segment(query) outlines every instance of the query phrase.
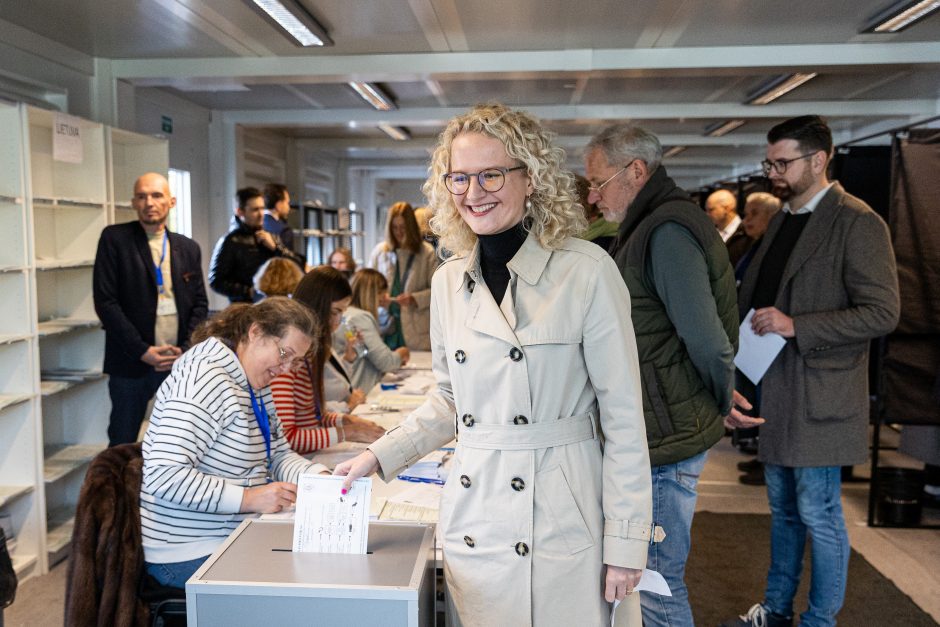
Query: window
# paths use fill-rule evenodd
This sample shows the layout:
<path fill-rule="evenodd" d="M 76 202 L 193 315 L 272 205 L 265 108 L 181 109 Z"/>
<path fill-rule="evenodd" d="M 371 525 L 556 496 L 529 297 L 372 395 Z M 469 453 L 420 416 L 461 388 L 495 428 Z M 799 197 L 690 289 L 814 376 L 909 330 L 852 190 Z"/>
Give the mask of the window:
<path fill-rule="evenodd" d="M 172 232 L 182 234 L 188 237 L 192 237 L 191 203 L 190 172 L 169 168 L 169 182 L 171 194 L 176 198 L 176 205 L 170 212 L 168 220 L 169 227 Z"/>

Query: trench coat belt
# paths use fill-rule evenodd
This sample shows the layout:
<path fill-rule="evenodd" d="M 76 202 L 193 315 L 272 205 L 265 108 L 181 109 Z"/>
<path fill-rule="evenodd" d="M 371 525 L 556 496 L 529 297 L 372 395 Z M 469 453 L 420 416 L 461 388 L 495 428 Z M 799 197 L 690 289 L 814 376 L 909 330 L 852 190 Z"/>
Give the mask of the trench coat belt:
<path fill-rule="evenodd" d="M 512 450 L 531 450 L 566 445 L 597 438 L 595 418 L 593 411 L 549 422 L 534 422 L 522 425 L 506 424 L 488 424 L 477 422 L 472 429 L 462 429 L 459 436 L 459 444 L 466 448 Z"/>

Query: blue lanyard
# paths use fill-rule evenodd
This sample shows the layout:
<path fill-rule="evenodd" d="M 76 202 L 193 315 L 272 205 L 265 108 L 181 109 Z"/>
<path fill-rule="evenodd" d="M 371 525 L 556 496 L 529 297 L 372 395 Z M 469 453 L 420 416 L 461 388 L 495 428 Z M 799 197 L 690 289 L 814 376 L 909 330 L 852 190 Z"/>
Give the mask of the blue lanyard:
<path fill-rule="evenodd" d="M 159 294 L 164 294 L 164 281 L 162 271 L 162 264 L 165 257 L 168 237 L 166 229 L 165 227 L 162 245 L 162 250 L 160 260 L 158 264 L 154 264 L 155 268 L 156 280 Z"/>
<path fill-rule="evenodd" d="M 266 453 L 266 464 L 269 482 L 271 479 L 271 469 L 272 465 L 271 458 L 271 444 L 270 421 L 269 416 L 263 403 L 259 403 L 249 383 L 249 392 L 254 414 L 265 441 Z"/>

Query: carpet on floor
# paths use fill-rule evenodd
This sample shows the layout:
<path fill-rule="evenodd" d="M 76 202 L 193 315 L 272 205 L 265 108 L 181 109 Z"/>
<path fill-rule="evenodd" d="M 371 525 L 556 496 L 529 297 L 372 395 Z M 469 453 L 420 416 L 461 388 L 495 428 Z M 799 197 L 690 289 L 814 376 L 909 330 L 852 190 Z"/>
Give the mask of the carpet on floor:
<path fill-rule="evenodd" d="M 697 627 L 713 627 L 748 610 L 753 604 L 762 601 L 770 555 L 770 516 L 759 514 L 721 514 L 699 511 L 694 518 L 692 532 L 692 548 L 687 565 L 686 580 Z M 855 626 L 876 625 L 880 627 L 937 627 L 937 623 L 876 569 L 862 556 L 852 549 L 850 559 L 845 603 L 837 618 L 839 625 Z M 807 550 L 801 583 L 793 606 L 796 616 L 806 609 L 810 574 L 809 550 Z"/>

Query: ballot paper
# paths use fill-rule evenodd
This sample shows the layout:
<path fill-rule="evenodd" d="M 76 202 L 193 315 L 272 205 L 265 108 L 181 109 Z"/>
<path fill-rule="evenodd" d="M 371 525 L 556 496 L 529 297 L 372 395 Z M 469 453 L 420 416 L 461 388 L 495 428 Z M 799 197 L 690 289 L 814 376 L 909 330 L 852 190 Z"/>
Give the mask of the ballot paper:
<path fill-rule="evenodd" d="M 644 591 L 665 596 L 672 596 L 671 592 L 665 579 L 660 573 L 648 569 L 644 569 L 639 582 L 635 588 L 633 593 Z M 615 627 L 615 616 L 617 608 L 622 601 L 614 601 L 611 610 L 611 627 Z"/>
<path fill-rule="evenodd" d="M 775 333 L 769 333 L 762 336 L 758 335 L 752 330 L 751 323 L 755 310 L 751 309 L 741 324 L 739 331 L 739 348 L 734 360 L 735 365 L 754 385 L 758 384 L 774 360 L 786 343 L 786 339 Z"/>
<path fill-rule="evenodd" d="M 365 554 L 367 549 L 372 480 L 368 478 L 357 479 L 345 496 L 341 492 L 344 477 L 309 474 L 302 474 L 298 482 L 293 547 L 293 552 L 309 552 Z"/>

